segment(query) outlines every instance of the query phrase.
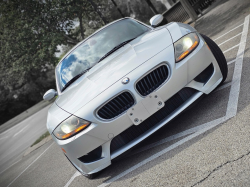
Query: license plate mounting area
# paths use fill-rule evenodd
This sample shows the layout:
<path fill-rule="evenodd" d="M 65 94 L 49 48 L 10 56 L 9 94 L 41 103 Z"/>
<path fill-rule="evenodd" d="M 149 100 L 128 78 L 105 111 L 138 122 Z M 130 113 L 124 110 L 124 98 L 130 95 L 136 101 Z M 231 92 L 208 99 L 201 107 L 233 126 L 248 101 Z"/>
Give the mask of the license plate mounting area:
<path fill-rule="evenodd" d="M 153 114 L 159 110 L 164 107 L 165 104 L 163 100 L 157 95 L 158 94 L 154 92 L 147 96 L 138 103 L 129 109 L 127 112 L 128 117 L 129 117 L 134 125 L 138 125 L 141 123 Z"/>

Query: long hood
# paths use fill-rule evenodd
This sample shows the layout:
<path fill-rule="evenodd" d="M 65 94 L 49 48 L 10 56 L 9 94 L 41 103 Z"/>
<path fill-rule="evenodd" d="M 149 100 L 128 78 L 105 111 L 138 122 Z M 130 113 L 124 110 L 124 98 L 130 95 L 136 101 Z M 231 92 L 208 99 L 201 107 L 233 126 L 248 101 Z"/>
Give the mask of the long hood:
<path fill-rule="evenodd" d="M 56 101 L 56 104 L 64 110 L 72 114 L 74 113 L 93 99 L 111 86 L 116 82 L 121 80 L 125 76 L 143 63 L 145 62 L 170 45 L 172 45 L 172 40 L 170 34 L 166 28 L 160 28 L 147 33 L 137 38 L 128 44 L 118 50 L 95 66 L 88 72 L 76 81 L 60 95 Z"/>

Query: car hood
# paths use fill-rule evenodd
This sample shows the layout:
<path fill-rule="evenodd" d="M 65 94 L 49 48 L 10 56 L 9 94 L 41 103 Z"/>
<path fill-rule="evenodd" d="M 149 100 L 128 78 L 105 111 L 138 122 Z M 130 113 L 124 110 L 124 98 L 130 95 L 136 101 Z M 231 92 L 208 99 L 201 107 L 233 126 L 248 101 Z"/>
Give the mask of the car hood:
<path fill-rule="evenodd" d="M 172 40 L 170 35 L 167 29 L 163 27 L 151 31 L 139 37 L 132 41 L 128 44 L 119 49 L 115 52 L 96 65 L 88 72 L 78 79 L 59 96 L 56 101 L 56 104 L 64 110 L 72 114 L 74 113 L 93 99 L 107 89 L 116 82 L 121 80 L 125 76 L 143 63 L 145 62 L 170 45 L 172 45 Z"/>

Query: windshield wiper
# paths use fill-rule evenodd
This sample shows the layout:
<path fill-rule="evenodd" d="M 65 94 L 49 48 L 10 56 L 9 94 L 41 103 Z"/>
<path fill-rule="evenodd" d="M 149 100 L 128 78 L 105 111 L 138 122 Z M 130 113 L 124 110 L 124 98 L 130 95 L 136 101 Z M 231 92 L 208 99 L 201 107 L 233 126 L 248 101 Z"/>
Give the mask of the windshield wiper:
<path fill-rule="evenodd" d="M 137 37 L 130 39 L 123 42 L 116 46 L 107 53 L 102 57 L 101 57 L 97 63 L 98 63 L 104 59 L 115 51 L 117 50 L 128 43 L 136 38 Z"/>
<path fill-rule="evenodd" d="M 67 82 L 63 88 L 62 87 L 62 92 L 70 85 L 75 81 L 89 70 L 93 67 L 91 67 L 87 69 L 82 72 L 74 77 L 68 82 Z"/>
<path fill-rule="evenodd" d="M 128 43 L 136 38 L 137 37 L 130 39 L 123 42 L 116 46 L 103 56 L 98 62 L 98 63 L 105 58 L 111 54 L 115 51 Z M 82 72 L 74 77 L 68 82 L 67 82 L 63 88 L 62 87 L 62 92 L 70 85 L 85 73 L 90 69 L 93 67 L 91 67 L 87 69 Z"/>

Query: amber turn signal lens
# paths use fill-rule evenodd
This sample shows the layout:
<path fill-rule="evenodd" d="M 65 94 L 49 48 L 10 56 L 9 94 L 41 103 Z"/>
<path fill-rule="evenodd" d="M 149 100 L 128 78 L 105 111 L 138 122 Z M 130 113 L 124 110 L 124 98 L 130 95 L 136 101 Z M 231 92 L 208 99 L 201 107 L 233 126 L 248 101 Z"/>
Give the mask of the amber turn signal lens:
<path fill-rule="evenodd" d="M 79 127 L 75 130 L 73 131 L 77 132 L 81 131 L 83 129 L 88 125 L 85 124 Z"/>
<path fill-rule="evenodd" d="M 177 61 L 179 61 L 186 57 L 190 52 L 192 52 L 193 49 L 196 48 L 197 44 L 198 46 L 198 41 L 195 41 L 191 47 L 186 51 L 180 55 L 177 59 Z"/>
<path fill-rule="evenodd" d="M 178 62 L 179 62 L 187 56 L 198 46 L 199 42 L 199 38 L 197 34 L 195 33 L 191 33 L 187 35 L 186 35 L 174 43 L 175 55 L 176 64 Z"/>
<path fill-rule="evenodd" d="M 65 149 L 61 148 L 64 153 L 66 154 L 66 153 Z"/>
<path fill-rule="evenodd" d="M 71 116 L 60 124 L 54 131 L 53 134 L 59 139 L 63 140 L 71 137 L 75 135 L 86 128 L 90 125 L 90 122 L 87 121 L 72 115 L 73 116 Z"/>
<path fill-rule="evenodd" d="M 79 127 L 73 131 L 62 136 L 63 139 L 65 139 L 77 133 L 78 132 L 79 132 L 88 126 L 88 125 L 85 124 Z M 60 136 L 59 133 L 58 136 Z"/>

